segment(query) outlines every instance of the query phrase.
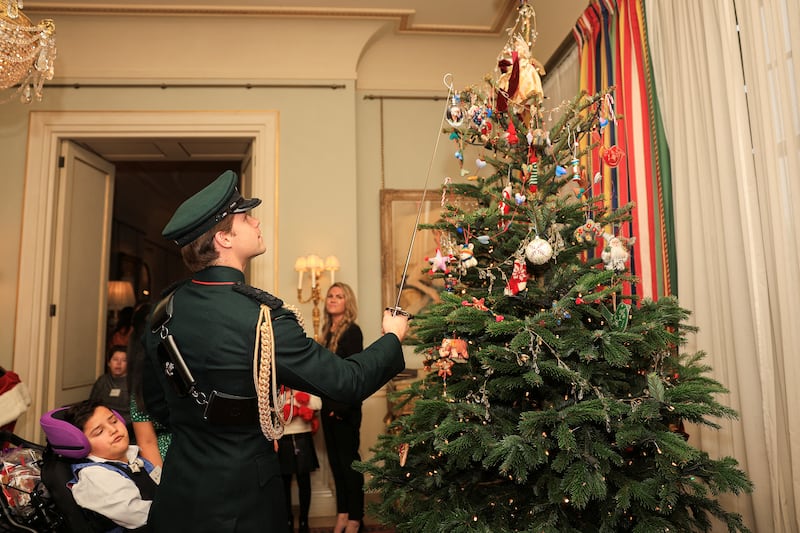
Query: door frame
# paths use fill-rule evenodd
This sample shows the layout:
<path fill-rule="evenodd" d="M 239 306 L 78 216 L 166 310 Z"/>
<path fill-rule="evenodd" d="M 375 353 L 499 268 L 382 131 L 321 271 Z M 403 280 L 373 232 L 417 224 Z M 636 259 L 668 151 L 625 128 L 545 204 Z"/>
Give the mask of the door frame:
<path fill-rule="evenodd" d="M 263 256 L 251 262 L 249 270 L 250 284 L 267 288 L 278 286 L 278 168 L 279 113 L 275 110 L 259 111 L 31 111 L 29 122 L 19 266 L 14 333 L 14 360 L 18 373 L 25 376 L 31 390 L 32 406 L 18 421 L 16 430 L 23 438 L 38 442 L 41 436 L 38 421 L 40 414 L 57 406 L 48 405 L 49 343 L 50 309 L 53 280 L 51 254 L 53 249 L 59 153 L 61 141 L 93 137 L 125 138 L 172 137 L 244 137 L 252 139 L 252 179 L 242 187 L 252 195 L 266 199 L 253 211 L 261 220 L 272 222 L 272 234 L 265 234 L 268 253 L 273 254 L 271 262 Z"/>

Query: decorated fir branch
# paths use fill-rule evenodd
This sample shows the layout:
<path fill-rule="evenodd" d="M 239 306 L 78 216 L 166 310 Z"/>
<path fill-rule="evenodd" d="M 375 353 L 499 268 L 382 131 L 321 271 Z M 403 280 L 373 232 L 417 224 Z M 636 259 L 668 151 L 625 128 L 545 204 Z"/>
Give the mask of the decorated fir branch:
<path fill-rule="evenodd" d="M 727 390 L 709 376 L 702 354 L 680 353 L 694 328 L 687 323 L 688 312 L 672 297 L 641 301 L 623 289 L 636 280 L 629 270 L 629 251 L 636 237 L 620 233 L 635 206 L 608 209 L 587 193 L 592 184 L 584 157 L 593 154 L 612 167 L 622 155 L 619 148 L 603 146 L 604 130 L 617 118 L 610 106 L 611 91 L 577 97 L 561 106 L 565 115 L 547 132 L 536 63 L 528 54 L 535 41 L 535 21 L 532 8 L 525 3 L 498 61 L 499 69 L 484 85 L 463 90 L 448 103 L 446 134 L 454 144 L 465 182 L 444 181 L 441 219 L 422 228 L 435 234 L 438 246 L 427 275 L 443 284 L 440 300 L 421 311 L 412 323 L 417 352 L 426 355 L 426 375 L 394 398 L 403 412 L 380 438 L 371 460 L 356 467 L 369 474 L 368 490 L 381 495 L 372 512 L 399 532 L 529 532 L 709 531 L 714 518 L 733 531 L 747 531 L 740 516 L 723 508 L 716 499 L 720 494 L 752 491 L 752 484 L 733 458 L 715 459 L 688 443 L 685 422 L 719 428 L 719 418 L 734 419 L 737 414 L 716 399 Z"/>

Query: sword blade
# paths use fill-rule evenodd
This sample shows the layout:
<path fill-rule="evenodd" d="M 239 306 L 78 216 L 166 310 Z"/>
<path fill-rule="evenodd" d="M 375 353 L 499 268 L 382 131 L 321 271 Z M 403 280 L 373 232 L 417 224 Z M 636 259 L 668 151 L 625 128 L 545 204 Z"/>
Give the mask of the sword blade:
<path fill-rule="evenodd" d="M 386 309 L 393 312 L 393 315 L 402 314 L 410 316 L 407 312 L 402 310 L 400 303 L 402 292 L 404 288 L 414 246 L 422 212 L 424 206 L 428 185 L 433 163 L 434 163 L 440 140 L 442 136 L 442 131 L 447 109 L 451 105 L 451 100 L 454 92 L 452 83 L 447 83 L 450 73 L 444 76 L 444 82 L 448 89 L 448 95 L 444 102 L 446 106 L 442 116 L 435 141 L 434 148 L 428 167 L 422 191 L 422 195 L 417 212 L 414 226 L 412 230 L 410 242 L 405 261 L 394 307 Z"/>

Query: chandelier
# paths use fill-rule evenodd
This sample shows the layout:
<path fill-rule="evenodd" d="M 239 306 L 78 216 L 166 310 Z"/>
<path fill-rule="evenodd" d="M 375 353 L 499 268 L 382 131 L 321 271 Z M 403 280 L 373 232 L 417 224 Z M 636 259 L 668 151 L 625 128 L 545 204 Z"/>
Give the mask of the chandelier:
<path fill-rule="evenodd" d="M 53 78 L 56 53 L 55 38 L 55 25 L 51 19 L 44 19 L 35 27 L 29 18 L 22 13 L 23 0 L 0 0 L 0 91 L 17 87 L 16 91 L 0 102 L 5 102 L 18 94 L 22 103 L 30 103 L 34 96 L 38 102 L 42 97 L 42 89 L 44 82 Z"/>

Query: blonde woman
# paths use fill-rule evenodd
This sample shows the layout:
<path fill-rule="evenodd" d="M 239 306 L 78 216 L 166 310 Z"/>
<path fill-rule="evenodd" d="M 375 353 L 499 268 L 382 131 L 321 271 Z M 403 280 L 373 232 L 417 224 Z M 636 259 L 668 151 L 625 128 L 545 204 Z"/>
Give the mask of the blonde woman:
<path fill-rule="evenodd" d="M 361 403 L 349 404 L 334 401 L 323 397 L 321 417 L 328 457 L 335 484 L 337 505 L 337 521 L 333 533 L 357 533 L 363 522 L 364 509 L 363 474 L 352 469 L 351 465 L 353 461 L 359 460 L 360 428 L 362 418 Z M 351 287 L 344 283 L 338 282 L 331 285 L 327 292 L 321 340 L 322 344 L 331 351 L 344 358 L 363 350 L 363 334 L 357 323 L 357 304 L 355 295 Z"/>

